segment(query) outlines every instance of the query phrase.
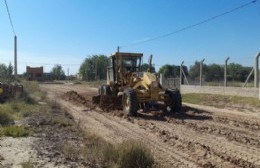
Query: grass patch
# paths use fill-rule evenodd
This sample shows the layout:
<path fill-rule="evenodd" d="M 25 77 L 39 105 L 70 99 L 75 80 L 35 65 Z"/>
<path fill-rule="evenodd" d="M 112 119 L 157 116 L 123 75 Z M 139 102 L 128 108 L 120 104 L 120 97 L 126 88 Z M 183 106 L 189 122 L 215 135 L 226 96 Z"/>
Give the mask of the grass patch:
<path fill-rule="evenodd" d="M 244 84 L 244 82 L 230 81 L 228 81 L 227 84 L 228 87 L 242 87 Z M 224 86 L 224 81 L 214 81 L 216 82 L 212 81 L 214 82 L 205 82 L 205 85 L 208 86 Z M 247 87 L 254 87 L 254 83 L 253 81 L 249 81 L 251 82 L 247 83 Z"/>
<path fill-rule="evenodd" d="M 0 116 L 3 115 L 8 115 L 15 120 L 22 119 L 20 118 L 26 117 L 32 113 L 38 111 L 40 107 L 40 105 L 34 104 L 29 104 L 26 102 L 20 99 L 13 99 L 3 104 L 0 104 Z M 0 123 L 2 126 L 1 122 Z"/>
<path fill-rule="evenodd" d="M 3 112 L 0 108 L 0 125 L 5 126 L 5 125 L 9 125 L 14 123 L 14 119 L 13 118 L 8 112 L 4 111 Z"/>
<path fill-rule="evenodd" d="M 100 137 L 97 136 L 92 134 L 93 135 L 87 135 L 86 140 L 87 144 L 86 142 L 85 148 L 82 151 L 83 157 L 87 162 L 96 163 L 98 163 L 104 166 L 105 167 L 110 167 L 110 166 L 115 164 L 116 162 L 117 156 L 118 158 L 117 152 L 114 146 L 110 144 Z"/>
<path fill-rule="evenodd" d="M 21 137 L 25 137 L 29 135 L 30 133 L 30 131 L 24 127 L 22 126 L 6 126 L 8 127 L 4 127 L 0 128 L 1 131 L 0 131 L 2 135 L 7 136 L 14 137 L 12 138 Z"/>
<path fill-rule="evenodd" d="M 35 104 L 36 102 L 46 100 L 46 93 L 44 93 L 44 92 L 40 90 L 40 86 L 39 86 L 38 82 L 34 81 L 22 81 L 22 83 L 24 90 L 24 95 L 23 97 L 25 102 L 26 102 L 30 104 Z"/>
<path fill-rule="evenodd" d="M 35 100 L 31 96 L 31 94 L 40 93 L 38 84 L 34 82 L 23 82 L 24 85 L 25 83 L 23 95 L 22 97 L 18 97 L 12 98 L 8 100 L 4 103 L 0 105 L 0 132 L 1 136 L 22 137 L 28 136 L 31 132 L 26 128 L 22 126 L 15 126 L 14 123 L 15 120 L 19 120 L 30 115 L 31 114 L 40 111 L 42 111 L 43 105 L 38 105 Z"/>
<path fill-rule="evenodd" d="M 126 141 L 124 142 L 118 146 L 118 152 L 119 158 L 118 156 L 117 164 L 119 168 L 137 168 L 135 167 L 142 168 L 147 168 L 152 167 L 154 163 L 154 159 L 150 151 L 146 146 L 139 142 L 131 141 Z"/>
<path fill-rule="evenodd" d="M 33 162 L 31 161 L 25 161 L 27 162 L 22 162 L 21 165 L 22 168 L 34 168 L 35 167 Z"/>
<path fill-rule="evenodd" d="M 88 163 L 92 163 L 95 165 L 101 165 L 101 167 L 129 168 L 147 168 L 156 167 L 155 164 L 154 158 L 149 149 L 143 144 L 139 142 L 133 141 L 126 141 L 122 143 L 117 145 L 113 145 L 109 143 L 102 138 L 95 135 L 88 135 L 85 138 L 85 143 L 84 147 L 78 146 L 74 143 L 69 142 L 64 144 L 62 151 L 66 159 L 76 161 L 80 160 L 82 157 L 84 161 Z"/>
<path fill-rule="evenodd" d="M 39 86 L 36 82 L 23 82 L 24 88 L 23 96 L 18 98 L 10 98 L 9 100 L 2 104 L 0 104 L 0 125 L 6 125 L 10 122 L 13 122 L 13 120 L 18 120 L 24 117 L 26 117 L 32 113 L 38 111 L 42 107 L 37 103 L 36 98 L 38 98 L 38 100 L 45 100 L 46 96 L 46 93 L 41 92 Z"/>
<path fill-rule="evenodd" d="M 257 98 L 247 97 L 229 96 L 220 95 L 210 94 L 193 93 L 189 93 L 187 94 L 182 94 L 182 98 L 183 102 L 195 104 L 210 105 L 217 106 L 218 108 L 218 103 L 230 104 L 247 105 L 252 106 L 258 108 L 260 108 L 260 102 Z"/>

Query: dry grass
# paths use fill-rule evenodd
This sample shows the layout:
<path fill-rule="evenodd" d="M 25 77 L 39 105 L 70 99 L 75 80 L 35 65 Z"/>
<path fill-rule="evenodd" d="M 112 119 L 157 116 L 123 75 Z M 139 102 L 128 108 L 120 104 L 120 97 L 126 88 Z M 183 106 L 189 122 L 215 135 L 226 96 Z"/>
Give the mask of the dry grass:
<path fill-rule="evenodd" d="M 122 143 L 117 145 L 113 145 L 107 142 L 102 138 L 92 134 L 88 134 L 90 135 L 85 135 L 85 141 L 86 143 L 83 148 L 78 146 L 73 143 L 65 143 L 62 151 L 67 159 L 76 161 L 82 158 L 85 162 L 94 164 L 95 165 L 101 165 L 101 167 L 105 167 L 128 168 L 146 168 L 155 167 L 155 164 L 153 156 L 148 148 L 143 144 L 139 142 L 133 141 L 126 141 Z"/>
<path fill-rule="evenodd" d="M 19 137 L 25 137 L 30 135 L 30 131 L 29 129 L 22 126 L 8 126 L 0 128 L 0 134 L 4 135 L 5 136 L 10 136 L 14 138 Z"/>
<path fill-rule="evenodd" d="M 153 166 L 154 164 L 154 159 L 149 149 L 143 144 L 139 142 L 133 141 L 125 141 L 117 147 L 118 153 L 118 157 L 117 164 L 119 168 L 137 168 L 135 167 L 142 168 L 148 168 Z"/>
<path fill-rule="evenodd" d="M 24 88 L 24 93 L 22 97 L 17 97 L 9 99 L 9 100 L 2 104 L 0 104 L 0 127 L 1 135 L 4 136 L 10 136 L 15 137 L 28 136 L 30 132 L 28 129 L 22 126 L 15 126 L 14 123 L 15 120 L 19 120 L 30 115 L 31 114 L 38 111 L 42 108 L 42 106 L 38 104 L 35 98 L 40 96 L 39 100 L 41 100 L 45 99 L 42 92 L 39 89 L 39 87 L 37 83 L 33 82 L 23 82 Z"/>
<path fill-rule="evenodd" d="M 7 112 L 1 109 L 0 110 L 0 126 L 3 125 L 1 126 L 9 125 L 15 122 L 14 121 L 14 120 L 12 116 Z"/>
<path fill-rule="evenodd" d="M 229 96 L 220 95 L 210 94 L 191 93 L 190 93 L 188 94 L 183 94 L 182 97 L 183 102 L 187 102 L 188 103 L 205 105 L 210 104 L 213 102 L 216 107 L 218 107 L 218 104 L 219 102 L 227 104 L 233 104 L 244 105 L 244 106 L 248 105 L 253 107 L 260 108 L 260 101 L 256 98 L 247 97 Z"/>
<path fill-rule="evenodd" d="M 33 162 L 29 160 L 30 161 L 23 162 L 21 163 L 21 167 L 24 168 L 34 168 L 35 167 Z"/>

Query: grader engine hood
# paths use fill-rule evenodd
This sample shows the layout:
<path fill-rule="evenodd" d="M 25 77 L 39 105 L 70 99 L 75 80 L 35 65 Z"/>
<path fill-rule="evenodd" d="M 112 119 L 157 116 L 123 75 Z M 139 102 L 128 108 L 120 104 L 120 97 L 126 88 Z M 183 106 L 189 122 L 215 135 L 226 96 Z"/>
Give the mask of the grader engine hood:
<path fill-rule="evenodd" d="M 143 76 L 143 80 L 146 85 L 149 86 L 157 85 L 158 84 L 157 79 L 155 75 L 149 72 L 144 72 Z"/>
<path fill-rule="evenodd" d="M 133 89 L 136 89 L 140 87 L 144 88 L 145 90 L 149 90 L 153 88 L 159 88 L 159 84 L 155 75 L 149 72 L 145 72 L 144 71 L 143 76 L 140 80 L 139 82 L 134 85 Z"/>

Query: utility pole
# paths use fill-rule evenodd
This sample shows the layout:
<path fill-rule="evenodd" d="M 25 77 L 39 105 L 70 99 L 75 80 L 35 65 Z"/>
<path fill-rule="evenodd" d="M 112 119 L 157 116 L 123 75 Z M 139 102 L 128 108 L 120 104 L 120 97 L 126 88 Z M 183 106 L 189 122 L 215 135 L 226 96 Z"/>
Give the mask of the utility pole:
<path fill-rule="evenodd" d="M 17 37 L 15 34 L 14 39 L 14 72 L 15 80 L 17 80 Z"/>
<path fill-rule="evenodd" d="M 227 85 L 227 63 L 230 58 L 229 57 L 225 60 L 224 73 L 224 86 L 226 89 Z"/>
<path fill-rule="evenodd" d="M 200 61 L 200 86 L 202 86 L 202 70 L 203 62 L 206 60 L 204 59 Z"/>

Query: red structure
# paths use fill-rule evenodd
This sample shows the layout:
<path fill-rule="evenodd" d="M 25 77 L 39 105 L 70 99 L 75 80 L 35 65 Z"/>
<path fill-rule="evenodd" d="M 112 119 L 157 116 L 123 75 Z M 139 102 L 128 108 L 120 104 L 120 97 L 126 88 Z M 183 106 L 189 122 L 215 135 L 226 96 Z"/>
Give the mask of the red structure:
<path fill-rule="evenodd" d="M 43 69 L 42 65 L 41 67 L 34 67 L 26 66 L 27 81 L 28 80 L 35 80 L 40 81 L 44 80 Z"/>

